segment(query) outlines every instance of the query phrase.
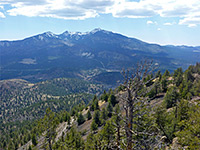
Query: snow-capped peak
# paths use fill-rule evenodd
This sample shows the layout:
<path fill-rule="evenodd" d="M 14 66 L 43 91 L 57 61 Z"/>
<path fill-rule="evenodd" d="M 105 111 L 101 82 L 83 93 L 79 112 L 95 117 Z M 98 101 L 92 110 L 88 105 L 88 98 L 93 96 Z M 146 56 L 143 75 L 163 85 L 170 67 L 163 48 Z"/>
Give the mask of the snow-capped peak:
<path fill-rule="evenodd" d="M 88 34 L 87 32 L 73 32 L 65 31 L 62 35 L 68 36 L 68 35 L 72 36 L 75 35 L 79 35 L 80 36 Z"/>
<path fill-rule="evenodd" d="M 111 32 L 104 30 L 100 28 L 96 28 L 89 33 L 94 34 L 101 31 L 102 32 L 108 34 Z"/>
<path fill-rule="evenodd" d="M 101 31 L 103 30 L 100 28 L 96 28 L 94 29 L 89 33 L 95 34 L 94 33 Z"/>
<path fill-rule="evenodd" d="M 55 37 L 57 36 L 53 33 L 49 31 L 47 32 L 45 32 L 44 35 L 48 37 Z"/>

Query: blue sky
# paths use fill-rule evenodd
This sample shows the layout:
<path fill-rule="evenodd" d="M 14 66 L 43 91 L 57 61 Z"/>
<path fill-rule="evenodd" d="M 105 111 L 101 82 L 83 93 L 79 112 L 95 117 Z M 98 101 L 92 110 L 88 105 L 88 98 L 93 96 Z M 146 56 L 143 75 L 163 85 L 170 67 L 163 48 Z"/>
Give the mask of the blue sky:
<path fill-rule="evenodd" d="M 0 0 L 0 40 L 13 40 L 22 39 L 34 35 L 48 31 L 59 34 L 67 30 L 73 32 L 77 31 L 84 32 L 90 31 L 95 28 L 99 28 L 123 34 L 130 37 L 134 37 L 147 42 L 156 43 L 163 45 L 171 44 L 176 45 L 183 45 L 200 46 L 200 0 Z"/>

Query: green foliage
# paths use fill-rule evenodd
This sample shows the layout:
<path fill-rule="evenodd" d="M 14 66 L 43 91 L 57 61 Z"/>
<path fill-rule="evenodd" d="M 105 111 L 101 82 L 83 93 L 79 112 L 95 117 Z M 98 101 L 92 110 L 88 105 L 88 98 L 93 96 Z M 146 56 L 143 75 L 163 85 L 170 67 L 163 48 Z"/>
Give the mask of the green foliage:
<path fill-rule="evenodd" d="M 189 117 L 189 116 L 188 112 L 190 108 L 189 103 L 187 100 L 183 100 L 183 98 L 178 104 L 178 109 L 177 107 L 178 111 L 177 109 L 178 120 L 179 122 L 183 120 L 187 120 Z"/>
<path fill-rule="evenodd" d="M 160 83 L 156 82 L 153 84 L 153 88 L 149 91 L 151 92 L 147 93 L 147 96 L 149 96 L 149 98 L 153 99 L 153 98 L 157 97 L 156 96 L 160 91 Z"/>
<path fill-rule="evenodd" d="M 32 143 L 35 147 L 37 144 L 37 139 L 35 134 L 32 134 L 32 139 L 31 137 Z"/>
<path fill-rule="evenodd" d="M 168 112 L 167 113 L 166 108 L 162 107 L 158 107 L 155 114 L 156 122 L 159 128 L 163 133 L 166 138 L 166 142 L 171 143 L 174 137 L 175 128 L 174 128 L 177 122 L 177 119 L 176 121 L 175 116 L 173 110 L 172 112 Z"/>
<path fill-rule="evenodd" d="M 108 117 L 111 117 L 112 115 L 113 110 L 113 106 L 112 106 L 111 102 L 109 102 L 107 107 Z"/>
<path fill-rule="evenodd" d="M 174 106 L 176 106 L 177 103 L 179 99 L 179 95 L 177 91 L 177 88 L 175 87 L 170 87 L 167 91 L 166 96 L 165 94 L 164 100 L 166 107 L 166 108 L 170 108 Z"/>
<path fill-rule="evenodd" d="M 104 91 L 102 95 L 101 95 L 100 99 L 107 102 L 108 100 L 108 95 L 104 89 Z"/>
<path fill-rule="evenodd" d="M 108 102 L 112 104 L 112 106 L 115 106 L 118 102 L 116 99 L 115 95 L 112 93 L 109 95 Z"/>
<path fill-rule="evenodd" d="M 169 77 L 170 76 L 170 72 L 167 70 L 166 70 L 163 75 L 163 77 Z"/>
<path fill-rule="evenodd" d="M 161 81 L 161 87 L 163 92 L 166 92 L 167 90 L 167 81 L 166 77 L 163 77 Z"/>
<path fill-rule="evenodd" d="M 103 92 L 103 86 L 98 84 L 93 84 L 89 82 L 82 80 L 76 79 L 60 78 L 55 79 L 36 83 L 33 84 L 27 81 L 19 79 L 1 81 L 0 84 L 1 89 L 0 96 L 1 101 L 0 106 L 0 110 L 2 115 L 0 117 L 0 122 L 3 121 L 7 122 L 20 120 L 20 121 L 24 120 L 37 119 L 42 117 L 45 115 L 45 111 L 48 107 L 52 110 L 56 112 L 63 110 L 69 110 L 71 106 L 73 106 L 79 103 L 83 100 L 87 105 L 90 100 L 92 95 L 94 94 Z"/>
<path fill-rule="evenodd" d="M 173 76 L 175 85 L 178 87 L 183 81 L 183 72 L 182 68 L 178 68 L 178 69 L 174 71 L 174 75 Z"/>
<path fill-rule="evenodd" d="M 65 140 L 65 144 L 64 149 L 72 150 L 76 149 L 79 150 L 83 150 L 84 148 L 84 142 L 81 136 L 81 133 L 77 131 L 78 130 L 74 127 L 72 127 L 68 133 L 66 135 Z"/>
<path fill-rule="evenodd" d="M 189 69 L 185 71 L 184 74 L 184 79 L 187 81 L 189 81 L 193 82 L 195 78 L 193 77 L 192 73 L 193 72 Z"/>
<path fill-rule="evenodd" d="M 85 145 L 85 149 L 87 150 L 91 150 L 96 149 L 96 136 L 92 133 L 91 133 L 87 136 L 87 140 Z M 92 131 L 94 131 L 93 129 Z M 95 128 L 95 130 L 96 130 L 96 129 Z"/>
<path fill-rule="evenodd" d="M 45 139 L 48 144 L 48 146 L 49 150 L 52 150 L 52 146 L 54 142 L 56 135 L 56 129 L 58 122 L 57 117 L 56 117 L 54 112 L 53 112 L 48 108 L 46 111 L 46 115 L 45 115 L 43 120 L 42 121 L 43 128 L 44 128 L 46 132 L 45 137 Z M 44 145 L 46 144 L 45 142 Z"/>
<path fill-rule="evenodd" d="M 194 84 L 192 90 L 195 96 L 200 96 L 200 80 L 197 80 Z"/>
<path fill-rule="evenodd" d="M 78 116 L 77 123 L 78 121 L 78 125 L 80 125 L 84 123 L 85 121 L 85 119 L 83 115 L 82 114 L 81 112 Z"/>
<path fill-rule="evenodd" d="M 100 113 L 100 111 L 98 110 L 94 112 L 94 114 L 93 119 L 95 123 L 99 126 L 101 126 Z"/>
<path fill-rule="evenodd" d="M 90 110 L 88 110 L 87 115 L 86 114 L 87 120 L 93 119 L 92 118 L 92 116 Z"/>
<path fill-rule="evenodd" d="M 93 99 L 90 104 L 91 106 L 90 107 L 90 111 L 100 110 L 99 109 L 98 99 L 96 95 L 94 95 Z"/>
<path fill-rule="evenodd" d="M 188 81 L 184 80 L 180 86 L 179 85 L 180 91 L 182 98 L 189 99 L 187 100 L 191 99 L 192 93 L 191 95 L 191 90 L 193 85 L 192 85 L 191 81 Z"/>
<path fill-rule="evenodd" d="M 189 149 L 200 149 L 200 135 L 199 137 L 200 129 L 200 106 L 198 105 L 192 104 L 188 111 L 188 117 L 184 118 L 183 119 L 179 124 L 180 127 L 181 125 L 181 130 L 176 132 L 176 134 L 175 134 L 178 138 L 179 142 L 182 146 L 186 146 L 188 150 Z"/>
<path fill-rule="evenodd" d="M 50 149 L 59 149 L 57 150 L 67 149 L 71 150 L 78 149 L 112 149 L 110 148 L 116 149 L 120 146 L 121 149 L 126 149 L 127 142 L 125 128 L 126 128 L 124 112 L 121 110 L 122 106 L 118 104 L 112 90 L 107 93 L 104 91 L 101 97 L 106 103 L 99 108 L 97 96 L 92 97 L 85 94 L 74 94 L 60 97 L 59 99 L 50 99 L 34 104 L 29 107 L 22 108 L 20 113 L 23 118 L 33 115 L 34 118 L 41 118 L 45 113 L 45 109 L 50 106 L 51 110 L 47 108 L 45 117 L 39 120 L 22 121 L 10 122 L 5 122 L 0 119 L 0 148 L 7 149 L 17 149 L 20 145 L 24 145 L 31 140 L 33 144 L 33 146 L 37 144 L 37 139 L 43 135 L 45 139 L 43 148 Z M 141 87 L 140 92 L 152 88 L 148 96 L 159 103 L 165 94 L 163 105 L 153 105 L 146 107 L 141 101 L 134 103 L 133 120 L 133 134 L 132 139 L 134 143 L 133 146 L 137 149 L 152 149 L 152 145 L 156 143 L 155 141 L 161 137 L 165 137 L 166 139 L 163 144 L 171 144 L 174 138 L 178 137 L 179 144 L 186 149 L 200 149 L 199 141 L 200 117 L 200 110 L 198 101 L 200 94 L 200 63 L 196 66 L 190 66 L 184 74 L 181 68 L 179 68 L 175 71 L 172 77 L 166 72 L 161 78 L 161 73 L 157 71 L 157 79 L 145 87 Z M 94 114 L 90 129 L 92 131 L 88 136 L 87 134 L 91 131 L 78 132 L 76 128 L 70 126 L 70 121 L 74 124 L 73 120 L 76 118 L 79 125 L 83 123 L 84 118 L 81 113 L 89 101 L 92 100 L 88 106 L 90 106 L 86 116 L 89 121 L 92 117 L 90 110 L 93 108 Z M 67 132 L 63 134 L 55 144 L 56 128 L 58 124 L 64 122 L 68 122 Z M 83 141 L 82 136 L 87 136 L 87 141 Z M 0 107 L 0 111 L 4 113 L 3 108 Z M 24 98 L 20 94 L 18 98 Z M 5 120 L 10 118 L 3 116 Z M 151 108 L 156 109 L 156 111 L 149 109 Z M 37 112 L 37 117 L 33 114 Z M 35 147 L 27 147 L 31 149 Z"/>
<path fill-rule="evenodd" d="M 102 124 L 105 125 L 105 122 L 108 118 L 108 113 L 105 108 L 102 108 L 100 115 L 100 119 Z"/>
<path fill-rule="evenodd" d="M 104 144 L 107 150 L 108 149 L 111 147 L 110 144 L 114 139 L 115 138 L 114 134 L 115 134 L 114 126 L 112 125 L 111 121 L 107 121 L 105 125 L 101 131 L 100 133 L 102 137 L 102 141 Z"/>
<path fill-rule="evenodd" d="M 98 129 L 98 125 L 93 119 L 90 129 L 91 127 L 91 131 L 96 131 Z"/>
<path fill-rule="evenodd" d="M 153 74 L 148 74 L 146 78 L 145 77 L 144 81 L 146 84 L 146 86 L 151 86 L 153 84 L 152 77 L 153 79 Z"/>

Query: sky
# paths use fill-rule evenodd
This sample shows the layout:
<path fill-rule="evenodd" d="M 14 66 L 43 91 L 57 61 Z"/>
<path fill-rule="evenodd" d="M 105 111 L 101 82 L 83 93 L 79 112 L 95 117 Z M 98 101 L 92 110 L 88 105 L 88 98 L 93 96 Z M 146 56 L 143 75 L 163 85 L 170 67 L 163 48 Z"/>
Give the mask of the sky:
<path fill-rule="evenodd" d="M 143 41 L 151 43 L 155 43 L 163 45 L 179 45 L 200 46 L 200 0 L 0 0 L 0 40 L 18 40 L 45 32 L 50 31 L 56 34 L 60 34 L 66 31 L 77 32 L 75 31 L 86 32 L 90 31 L 96 28 L 102 28 L 102 29 L 118 33 L 131 37 L 137 38 Z"/>

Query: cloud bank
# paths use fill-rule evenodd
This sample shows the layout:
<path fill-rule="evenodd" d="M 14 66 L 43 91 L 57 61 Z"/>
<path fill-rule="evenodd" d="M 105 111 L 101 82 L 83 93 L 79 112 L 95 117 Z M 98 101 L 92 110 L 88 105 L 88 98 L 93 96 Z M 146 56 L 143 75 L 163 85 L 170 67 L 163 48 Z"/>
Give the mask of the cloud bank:
<path fill-rule="evenodd" d="M 166 17 L 177 17 L 180 19 L 178 24 L 183 25 L 194 26 L 200 23 L 200 0 L 142 0 L 138 1 L 124 0 L 0 0 L 0 10 L 5 5 L 11 6 L 6 11 L 6 15 L 16 16 L 21 15 L 30 17 L 34 17 L 38 16 L 43 17 L 49 17 L 65 19 L 84 19 L 96 17 L 102 14 L 112 14 L 113 17 L 124 18 L 145 18 L 157 16 Z M 6 16 L 0 11 L 0 17 L 4 18 Z"/>

